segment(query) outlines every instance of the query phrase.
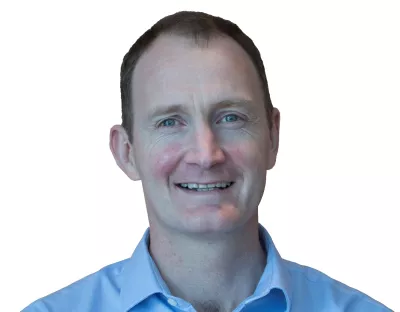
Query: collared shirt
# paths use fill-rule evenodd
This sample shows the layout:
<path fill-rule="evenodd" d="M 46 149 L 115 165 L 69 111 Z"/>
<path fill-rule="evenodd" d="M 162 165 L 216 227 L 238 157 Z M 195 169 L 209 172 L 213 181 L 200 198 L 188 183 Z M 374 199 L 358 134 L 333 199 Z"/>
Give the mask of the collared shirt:
<path fill-rule="evenodd" d="M 21 312 L 137 312 L 152 311 L 156 312 L 195 311 L 190 303 L 172 295 L 162 278 L 149 252 L 149 227 L 130 258 L 107 266 L 97 272 L 83 278 L 68 286 L 34 302 Z M 259 235 L 262 245 L 267 253 L 267 265 L 253 294 L 242 302 L 233 312 L 251 312 L 271 311 L 282 312 L 333 312 L 337 311 L 356 312 L 376 312 L 393 311 L 364 294 L 337 281 L 314 269 L 282 259 L 266 229 L 259 223 Z"/>

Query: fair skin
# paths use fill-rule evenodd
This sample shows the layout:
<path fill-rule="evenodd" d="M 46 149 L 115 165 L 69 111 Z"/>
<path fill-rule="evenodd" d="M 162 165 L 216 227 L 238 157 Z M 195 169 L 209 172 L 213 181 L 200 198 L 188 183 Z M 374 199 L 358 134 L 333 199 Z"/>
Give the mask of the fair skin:
<path fill-rule="evenodd" d="M 212 38 L 207 47 L 198 47 L 188 39 L 173 35 L 163 35 L 141 56 L 135 69 L 132 81 L 134 116 L 133 143 L 128 142 L 126 131 L 119 125 L 112 127 L 110 134 L 110 148 L 119 167 L 134 181 L 141 180 L 144 192 L 150 227 L 150 252 L 163 278 L 174 296 L 184 299 L 192 304 L 197 311 L 210 311 L 205 306 L 209 301 L 216 311 L 231 311 L 254 292 L 266 264 L 266 255 L 261 246 L 258 234 L 258 207 L 264 192 L 267 171 L 274 167 L 278 150 L 280 115 L 277 109 L 273 109 L 271 131 L 268 126 L 263 99 L 263 91 L 256 70 L 247 54 L 236 42 L 228 38 Z M 235 182 L 226 188 L 203 191 L 189 190 L 184 184 L 199 183 L 225 183 Z"/>

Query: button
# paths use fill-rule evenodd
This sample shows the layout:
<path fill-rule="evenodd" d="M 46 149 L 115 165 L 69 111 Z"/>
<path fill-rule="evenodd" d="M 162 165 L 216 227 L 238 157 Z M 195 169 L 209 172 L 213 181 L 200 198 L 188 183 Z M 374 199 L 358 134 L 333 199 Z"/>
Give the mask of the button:
<path fill-rule="evenodd" d="M 172 298 L 168 298 L 168 300 L 167 300 L 169 304 L 173 306 L 177 306 L 177 302 L 173 299 Z"/>

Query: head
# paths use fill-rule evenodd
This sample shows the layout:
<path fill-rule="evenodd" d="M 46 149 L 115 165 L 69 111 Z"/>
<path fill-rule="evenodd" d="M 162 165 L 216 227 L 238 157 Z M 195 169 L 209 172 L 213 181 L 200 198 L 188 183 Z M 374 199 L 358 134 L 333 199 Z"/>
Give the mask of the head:
<path fill-rule="evenodd" d="M 125 56 L 121 69 L 122 125 L 113 126 L 110 133 L 110 146 L 119 167 L 133 180 L 141 180 L 151 226 L 188 233 L 229 231 L 242 226 L 248 222 L 257 220 L 257 212 L 265 187 L 267 171 L 275 165 L 279 142 L 280 112 L 272 106 L 263 63 L 258 50 L 250 39 L 234 24 L 220 18 L 197 12 L 179 12 L 161 20 L 140 37 Z"/>

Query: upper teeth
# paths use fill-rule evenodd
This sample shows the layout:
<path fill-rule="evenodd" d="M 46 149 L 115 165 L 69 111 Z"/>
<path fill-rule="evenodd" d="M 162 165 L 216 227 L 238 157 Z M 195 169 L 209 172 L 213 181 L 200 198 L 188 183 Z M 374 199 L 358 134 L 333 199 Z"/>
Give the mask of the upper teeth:
<path fill-rule="evenodd" d="M 219 182 L 221 183 L 211 184 L 207 184 L 189 183 L 181 183 L 180 185 L 183 187 L 187 187 L 190 189 L 197 189 L 195 188 L 203 189 L 219 187 L 226 187 L 231 185 L 233 183 L 231 182 Z"/>

